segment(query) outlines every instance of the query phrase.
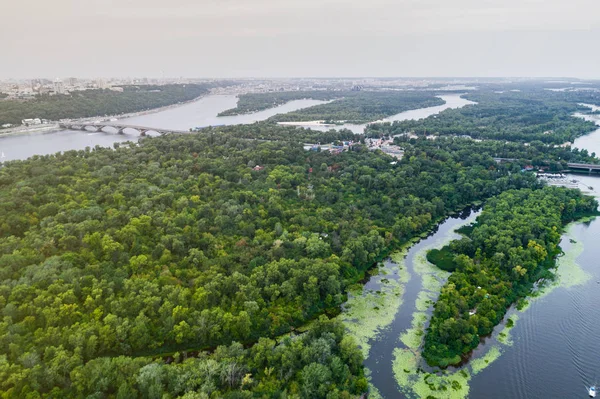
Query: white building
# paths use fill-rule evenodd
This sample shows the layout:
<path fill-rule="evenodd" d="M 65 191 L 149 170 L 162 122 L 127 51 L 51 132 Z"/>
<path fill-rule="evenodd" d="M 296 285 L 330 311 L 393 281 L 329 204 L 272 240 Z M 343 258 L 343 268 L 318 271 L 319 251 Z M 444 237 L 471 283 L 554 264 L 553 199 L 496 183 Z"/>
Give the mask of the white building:
<path fill-rule="evenodd" d="M 37 125 L 42 124 L 42 122 L 40 118 L 31 118 L 27 119 L 24 119 L 21 121 L 23 125 L 29 126 L 32 125 Z"/>

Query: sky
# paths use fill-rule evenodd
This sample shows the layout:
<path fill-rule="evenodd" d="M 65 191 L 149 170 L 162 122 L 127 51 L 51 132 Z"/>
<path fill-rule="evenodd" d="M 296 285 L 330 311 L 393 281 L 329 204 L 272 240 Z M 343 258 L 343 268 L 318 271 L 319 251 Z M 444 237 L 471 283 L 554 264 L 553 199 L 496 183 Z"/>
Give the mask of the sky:
<path fill-rule="evenodd" d="M 77 77 L 289 77 L 469 76 L 476 77 L 507 76 L 600 78 L 600 0 L 169 0 L 0 0 L 0 78 Z"/>

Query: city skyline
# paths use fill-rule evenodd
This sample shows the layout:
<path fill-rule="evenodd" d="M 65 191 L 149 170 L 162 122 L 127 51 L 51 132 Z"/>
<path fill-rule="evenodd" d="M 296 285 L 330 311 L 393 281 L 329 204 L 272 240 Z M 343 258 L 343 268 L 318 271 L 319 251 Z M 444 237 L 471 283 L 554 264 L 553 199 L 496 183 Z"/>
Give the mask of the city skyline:
<path fill-rule="evenodd" d="M 145 1 L 133 0 L 121 5 L 102 0 L 75 3 L 65 0 L 36 4 L 31 1 L 13 3 L 3 0 L 0 9 L 6 19 L 0 27 L 4 55 L 0 79 L 74 76 L 101 78 L 116 76 L 234 78 L 258 77 L 277 78 L 302 77 L 493 77 L 498 76 L 600 78 L 596 65 L 600 64 L 600 54 L 594 52 L 595 38 L 600 37 L 599 3 L 593 0 L 574 0 L 566 4 L 561 0 L 491 1 L 459 0 L 450 6 L 440 0 L 412 1 L 374 0 L 370 2 L 327 0 L 291 0 L 280 3 L 269 0 L 257 0 L 250 5 L 239 0 L 197 2 L 179 0 L 176 7 L 166 6 L 158 0 Z"/>

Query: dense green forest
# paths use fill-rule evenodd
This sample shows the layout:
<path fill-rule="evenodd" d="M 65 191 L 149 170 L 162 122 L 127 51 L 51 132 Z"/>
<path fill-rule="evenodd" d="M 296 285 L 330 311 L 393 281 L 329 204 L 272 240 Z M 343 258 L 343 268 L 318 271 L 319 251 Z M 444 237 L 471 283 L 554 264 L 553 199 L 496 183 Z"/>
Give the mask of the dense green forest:
<path fill-rule="evenodd" d="M 100 90 L 88 90 L 76 92 L 66 95 L 41 95 L 32 100 L 0 100 L 0 124 L 9 123 L 19 125 L 23 119 L 32 118 L 41 118 L 55 121 L 66 118 L 78 118 L 122 114 L 156 108 L 192 100 L 209 92 L 210 85 L 187 84 L 183 85 L 172 84 L 159 86 L 151 85 L 123 86 L 123 92 L 112 91 L 108 89 Z"/>
<path fill-rule="evenodd" d="M 330 143 L 338 141 L 360 141 L 364 137 L 354 133 L 348 129 L 332 130 L 325 132 L 316 131 L 307 128 L 290 126 L 280 126 L 274 129 L 272 124 L 264 122 L 253 123 L 252 128 L 242 128 L 239 126 L 225 126 L 216 128 L 210 127 L 204 128 L 199 131 L 205 134 L 211 134 L 226 133 L 234 137 L 254 140 L 275 141 L 291 141 L 295 143 Z"/>
<path fill-rule="evenodd" d="M 311 91 L 285 91 L 261 93 L 252 93 L 242 94 L 238 96 L 238 102 L 236 107 L 219 113 L 218 116 L 226 116 L 243 114 L 255 112 L 278 106 L 294 100 L 309 99 L 326 101 L 347 96 L 354 96 L 357 92 L 345 91 L 313 90 Z"/>
<path fill-rule="evenodd" d="M 458 162 L 464 160 L 466 166 L 470 166 L 475 158 L 481 163 L 484 159 L 497 158 L 514 159 L 518 161 L 509 163 L 515 172 L 528 165 L 546 169 L 551 172 L 567 170 L 567 163 L 571 162 L 588 163 L 600 163 L 595 153 L 590 153 L 585 149 L 572 148 L 568 146 L 550 146 L 535 140 L 525 147 L 522 143 L 493 140 L 475 141 L 471 139 L 451 136 L 441 137 L 435 140 L 430 140 L 420 137 L 416 139 L 403 136 L 394 138 L 394 144 L 404 148 L 417 148 L 437 157 L 437 153 L 443 153 L 445 157 L 451 156 Z"/>
<path fill-rule="evenodd" d="M 328 103 L 315 106 L 284 114 L 279 114 L 269 118 L 271 122 L 324 120 L 333 122 L 342 121 L 350 123 L 365 123 L 375 121 L 408 110 L 444 104 L 444 101 L 430 92 L 408 91 L 383 91 L 379 92 L 369 91 L 359 91 L 357 92 L 348 92 L 345 97 Z"/>
<path fill-rule="evenodd" d="M 346 287 L 360 280 L 367 269 L 397 246 L 429 229 L 452 211 L 512 189 L 541 187 L 532 174 L 519 172 L 520 165 L 497 164 L 482 144 L 481 151 L 455 151 L 462 144 L 451 140 L 432 149 L 425 139 L 406 144 L 405 158 L 395 166 L 392 158 L 359 145 L 340 155 L 302 150 L 305 130 L 257 124 L 216 129 L 201 134 L 152 138 L 110 149 L 98 148 L 4 163 L 0 172 L 0 302 L 4 314 L 0 326 L 0 389 L 6 397 L 24 397 L 53 392 L 53 396 L 79 397 L 89 395 L 129 397 L 159 397 L 165 391 L 174 397 L 201 391 L 232 397 L 347 397 L 357 396 L 366 389 L 355 346 L 332 325 L 333 333 L 313 333 L 264 351 L 282 355 L 256 365 L 254 351 L 240 353 L 232 366 L 232 355 L 218 355 L 252 343 L 275 345 L 269 339 L 286 333 L 323 313 L 335 315 L 344 299 Z M 175 374 L 209 363 L 215 378 L 175 385 Z M 199 355 L 197 360 L 184 359 L 197 350 L 212 350 L 219 346 L 230 347 Z M 279 135 L 280 141 L 248 140 Z M 163 356 L 179 351 L 169 366 Z M 282 371 L 279 364 L 298 359 Z"/>
<path fill-rule="evenodd" d="M 450 109 L 422 120 L 411 120 L 382 124 L 369 125 L 366 133 L 370 136 L 395 135 L 410 132 L 420 135 L 468 135 L 475 139 L 491 139 L 523 142 L 540 141 L 545 143 L 562 144 L 597 129 L 594 123 L 572 116 L 577 110 L 586 110 L 577 103 L 585 99 L 593 101 L 588 94 L 575 94 L 568 92 L 553 92 L 544 90 L 503 91 L 481 90 L 464 95 L 464 97 L 478 103 L 455 109 Z"/>
<path fill-rule="evenodd" d="M 443 268 L 453 272 L 441 291 L 426 333 L 423 356 L 430 365 L 446 366 L 460 363 L 463 356 L 478 346 L 481 337 L 491 334 L 492 330 L 503 318 L 508 307 L 518 299 L 527 296 L 536 282 L 543 278 L 551 278 L 555 257 L 560 251 L 559 245 L 562 228 L 565 224 L 586 214 L 594 214 L 598 207 L 597 201 L 592 197 L 582 195 L 580 191 L 554 187 L 533 191 L 529 189 L 507 191 L 488 201 L 473 228 L 462 230 L 468 235 L 460 240 L 456 240 L 429 258 Z"/>

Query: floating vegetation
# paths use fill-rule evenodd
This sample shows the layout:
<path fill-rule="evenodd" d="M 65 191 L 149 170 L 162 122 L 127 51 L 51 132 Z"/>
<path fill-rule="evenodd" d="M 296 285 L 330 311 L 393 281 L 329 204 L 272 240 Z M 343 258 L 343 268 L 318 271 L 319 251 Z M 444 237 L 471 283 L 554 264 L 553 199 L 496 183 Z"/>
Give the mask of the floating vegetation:
<path fill-rule="evenodd" d="M 577 259 L 584 250 L 583 242 L 572 242 L 569 249 L 565 252 L 564 256 L 560 257 L 557 262 L 558 266 L 557 270 L 558 280 L 561 287 L 569 288 L 583 284 L 591 278 L 591 275 L 581 268 L 581 266 L 577 263 Z M 567 226 L 565 234 L 568 238 L 574 241 L 574 229 L 577 223 L 572 223 Z"/>
<path fill-rule="evenodd" d="M 502 331 L 498 335 L 497 340 L 501 343 L 507 346 L 512 346 L 513 342 L 511 338 L 511 330 L 514 326 L 515 322 L 520 318 L 517 314 L 513 314 L 508 318 L 504 327 Z"/>
<path fill-rule="evenodd" d="M 435 299 L 435 294 L 431 292 L 425 291 L 421 291 L 418 295 L 417 299 L 416 300 L 416 307 L 417 311 L 422 312 L 426 312 L 429 308 L 433 303 L 433 299 Z"/>
<path fill-rule="evenodd" d="M 417 365 L 418 363 L 416 354 L 408 349 L 394 348 L 394 358 L 392 366 L 393 371 L 396 381 L 404 391 L 412 386 L 411 382 L 414 382 L 414 377 L 417 373 Z"/>
<path fill-rule="evenodd" d="M 368 394 L 369 399 L 383 399 L 383 398 L 378 390 L 373 384 L 369 384 L 369 396 Z"/>
<path fill-rule="evenodd" d="M 393 370 L 396 381 L 400 386 L 402 391 L 409 397 L 428 398 L 433 398 L 440 399 L 444 398 L 453 399 L 461 399 L 466 398 L 469 392 L 469 386 L 470 374 L 464 370 L 452 373 L 442 373 L 442 375 L 428 373 L 418 369 L 419 358 L 418 354 L 407 349 L 395 348 L 394 353 Z"/>
<path fill-rule="evenodd" d="M 402 295 L 404 291 L 404 285 L 411 277 L 404 266 L 402 257 L 402 264 L 380 267 L 381 275 L 392 275 L 395 271 L 398 275 L 397 279 L 383 278 L 379 281 L 380 287 L 376 292 L 365 290 L 354 295 L 354 290 L 350 291 L 350 296 L 344 307 L 344 311 L 338 316 L 349 332 L 356 340 L 366 359 L 370 349 L 369 341 L 376 337 L 381 330 L 393 322 L 396 314 L 402 303 Z"/>
<path fill-rule="evenodd" d="M 424 326 L 428 319 L 428 315 L 424 312 L 416 312 L 413 314 L 412 327 L 405 332 L 400 335 L 400 341 L 405 344 L 409 348 L 414 350 L 418 350 L 421 345 L 424 334 Z"/>
<path fill-rule="evenodd" d="M 472 374 L 475 375 L 479 373 L 493 362 L 499 358 L 501 354 L 501 349 L 497 346 L 492 346 L 485 355 L 479 358 L 475 359 L 471 361 L 471 366 Z"/>

